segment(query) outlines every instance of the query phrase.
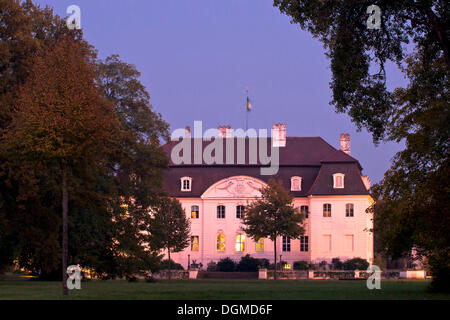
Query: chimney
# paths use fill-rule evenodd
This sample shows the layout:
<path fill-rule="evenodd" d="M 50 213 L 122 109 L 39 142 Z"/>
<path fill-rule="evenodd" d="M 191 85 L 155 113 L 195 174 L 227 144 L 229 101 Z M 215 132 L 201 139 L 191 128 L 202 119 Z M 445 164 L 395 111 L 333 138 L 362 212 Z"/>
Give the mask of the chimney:
<path fill-rule="evenodd" d="M 350 155 L 350 134 L 341 134 L 340 137 L 340 150 L 344 152 L 349 155 Z"/>
<path fill-rule="evenodd" d="M 185 131 L 185 138 L 191 138 L 191 130 L 190 126 L 186 126 Z"/>
<path fill-rule="evenodd" d="M 231 138 L 231 126 L 219 126 L 218 129 L 218 137 L 225 138 Z"/>
<path fill-rule="evenodd" d="M 272 143 L 273 147 L 285 147 L 286 145 L 286 124 L 274 124 L 272 130 Z"/>

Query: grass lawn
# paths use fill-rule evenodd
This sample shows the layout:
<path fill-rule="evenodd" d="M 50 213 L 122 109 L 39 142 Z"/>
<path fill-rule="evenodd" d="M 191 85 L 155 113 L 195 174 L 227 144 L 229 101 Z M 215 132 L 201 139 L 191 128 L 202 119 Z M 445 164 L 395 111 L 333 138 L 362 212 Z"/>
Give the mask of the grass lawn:
<path fill-rule="evenodd" d="M 147 283 L 143 280 L 133 283 L 120 280 L 110 280 L 106 281 L 94 280 L 81 283 L 81 290 L 72 290 L 66 299 L 110 299 L 119 300 L 123 299 L 170 300 L 190 300 L 194 299 L 205 300 L 222 299 L 237 300 L 241 299 L 250 300 L 307 299 L 450 299 L 450 294 L 436 294 L 428 292 L 429 280 L 381 280 L 381 290 L 368 290 L 365 281 L 312 280 L 247 281 L 225 280 L 164 280 L 153 283 Z M 9 299 L 62 299 L 60 282 L 42 282 L 26 280 L 0 280 L 0 300 Z"/>

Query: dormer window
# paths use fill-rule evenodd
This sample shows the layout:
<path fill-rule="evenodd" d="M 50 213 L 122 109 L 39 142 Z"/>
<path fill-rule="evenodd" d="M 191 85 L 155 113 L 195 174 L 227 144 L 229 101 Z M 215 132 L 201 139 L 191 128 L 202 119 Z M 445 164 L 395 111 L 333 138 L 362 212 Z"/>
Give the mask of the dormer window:
<path fill-rule="evenodd" d="M 337 174 L 333 174 L 333 188 L 336 189 L 340 189 L 344 188 L 344 179 L 345 175 L 341 173 L 335 173 Z"/>
<path fill-rule="evenodd" d="M 189 192 L 191 191 L 192 183 L 192 178 L 188 177 L 184 177 L 182 178 L 181 179 L 181 191 L 185 192 Z"/>
<path fill-rule="evenodd" d="M 291 191 L 301 191 L 301 188 L 302 178 L 297 176 L 295 176 L 291 178 Z"/>

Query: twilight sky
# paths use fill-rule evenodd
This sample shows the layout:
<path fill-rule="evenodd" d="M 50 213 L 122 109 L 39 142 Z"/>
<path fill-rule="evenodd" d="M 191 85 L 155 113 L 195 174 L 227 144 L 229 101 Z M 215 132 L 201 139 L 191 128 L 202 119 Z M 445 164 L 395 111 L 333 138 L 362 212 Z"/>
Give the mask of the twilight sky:
<path fill-rule="evenodd" d="M 273 123 L 287 123 L 287 136 L 320 136 L 335 147 L 339 148 L 339 133 L 351 133 L 351 155 L 358 159 L 364 169 L 363 174 L 369 176 L 373 183 L 379 181 L 390 165 L 391 158 L 402 147 L 394 143 L 373 145 L 371 135 L 364 130 L 359 132 L 346 114 L 336 114 L 333 107 L 329 105 L 331 99 L 329 62 L 326 58 L 321 43 L 295 25 L 290 24 L 290 19 L 272 6 L 273 0 L 34 0 L 42 6 L 48 5 L 54 8 L 56 14 L 66 17 L 66 8 L 73 3 L 81 8 L 81 23 L 86 39 L 98 49 L 101 59 L 113 54 L 119 54 L 122 60 L 136 65 L 142 76 L 142 81 L 150 93 L 153 106 L 171 126 L 171 130 L 193 125 L 194 120 L 203 120 L 203 130 L 221 125 L 230 125 L 234 128 L 245 128 L 245 88 L 248 87 L 254 110 L 249 114 L 249 128 L 270 129 Z M 405 85 L 404 77 L 391 65 L 387 70 L 389 87 Z"/>

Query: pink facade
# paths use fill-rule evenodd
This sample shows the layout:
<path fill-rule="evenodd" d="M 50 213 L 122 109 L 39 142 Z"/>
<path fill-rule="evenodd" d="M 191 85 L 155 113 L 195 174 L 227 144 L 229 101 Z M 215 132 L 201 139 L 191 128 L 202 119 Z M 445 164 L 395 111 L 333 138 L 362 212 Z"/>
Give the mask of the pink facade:
<path fill-rule="evenodd" d="M 302 239 L 277 239 L 277 259 L 281 258 L 289 264 L 300 260 L 316 263 L 338 257 L 343 261 L 350 258 L 359 257 L 373 263 L 373 234 L 369 231 L 372 227 L 372 217 L 366 211 L 372 200 L 368 192 L 370 185 L 368 178 L 361 175 L 359 163 L 349 155 L 349 135 L 344 135 L 344 150 L 337 150 L 319 138 L 287 138 L 280 146 L 280 169 L 275 178 L 282 180 L 285 186 L 294 196 L 294 205 L 308 212 L 308 217 L 305 221 L 305 233 Z M 265 185 L 268 177 L 258 176 L 257 172 L 246 166 L 226 166 L 210 168 L 204 165 L 190 166 L 171 165 L 170 173 L 165 177 L 165 183 L 170 194 L 181 202 L 191 223 L 192 245 L 182 252 L 171 254 L 172 259 L 187 268 L 189 255 L 191 263 L 195 260 L 206 268 L 208 262 L 228 257 L 238 262 L 242 256 L 249 254 L 256 258 L 265 258 L 273 262 L 274 254 L 273 241 L 266 239 L 258 244 L 241 230 L 242 225 L 239 216 L 239 206 L 245 206 L 260 196 L 259 189 Z M 292 155 L 292 151 L 308 153 L 308 157 Z M 182 184 L 188 178 L 189 183 Z"/>

